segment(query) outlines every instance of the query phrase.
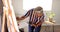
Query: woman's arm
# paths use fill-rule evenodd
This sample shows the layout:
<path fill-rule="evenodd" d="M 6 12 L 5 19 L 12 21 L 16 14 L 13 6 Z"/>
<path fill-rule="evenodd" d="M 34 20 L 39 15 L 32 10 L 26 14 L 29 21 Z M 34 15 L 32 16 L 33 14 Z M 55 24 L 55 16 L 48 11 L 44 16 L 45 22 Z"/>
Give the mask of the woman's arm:
<path fill-rule="evenodd" d="M 31 12 L 30 14 L 30 9 L 24 16 L 20 17 L 16 17 L 17 20 L 23 20 L 29 16 L 30 16 Z"/>

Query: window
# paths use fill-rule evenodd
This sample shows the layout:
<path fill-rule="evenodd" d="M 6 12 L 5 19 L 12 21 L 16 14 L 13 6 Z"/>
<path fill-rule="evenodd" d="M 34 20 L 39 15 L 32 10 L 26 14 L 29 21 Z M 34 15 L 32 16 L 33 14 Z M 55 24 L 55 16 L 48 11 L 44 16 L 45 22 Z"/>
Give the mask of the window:
<path fill-rule="evenodd" d="M 52 7 L 52 0 L 23 0 L 23 8 L 24 10 L 28 10 L 33 8 L 39 6 L 43 7 L 43 10 L 46 11 L 51 11 Z"/>

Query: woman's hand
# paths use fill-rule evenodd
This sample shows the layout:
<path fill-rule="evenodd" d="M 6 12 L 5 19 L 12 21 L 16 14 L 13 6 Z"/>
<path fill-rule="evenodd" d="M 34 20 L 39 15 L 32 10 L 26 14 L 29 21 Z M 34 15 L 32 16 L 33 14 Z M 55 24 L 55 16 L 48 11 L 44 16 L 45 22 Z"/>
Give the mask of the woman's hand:
<path fill-rule="evenodd" d="M 36 29 L 37 25 L 33 24 L 31 24 L 32 27 L 33 25 Z"/>
<path fill-rule="evenodd" d="M 21 19 L 18 17 L 15 18 L 19 21 Z"/>

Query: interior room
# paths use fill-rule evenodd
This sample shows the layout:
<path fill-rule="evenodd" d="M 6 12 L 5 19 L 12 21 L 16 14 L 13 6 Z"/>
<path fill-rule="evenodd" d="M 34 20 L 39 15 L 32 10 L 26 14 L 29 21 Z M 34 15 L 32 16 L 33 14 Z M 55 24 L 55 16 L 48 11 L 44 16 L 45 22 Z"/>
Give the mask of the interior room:
<path fill-rule="evenodd" d="M 17 31 L 19 30 L 19 32 L 23 31 L 23 32 L 28 32 L 29 31 L 29 28 L 28 25 L 29 25 L 29 17 L 25 18 L 24 20 L 21 20 L 19 21 L 16 19 L 16 17 L 21 17 L 24 16 L 30 9 L 35 8 L 35 7 L 40 6 L 43 8 L 43 13 L 44 13 L 45 17 L 44 17 L 44 21 L 41 27 L 41 31 L 40 32 L 60 32 L 60 15 L 59 14 L 60 14 L 60 0 L 8 0 L 11 1 L 11 3 L 6 0 L 0 0 L 0 4 L 2 4 L 0 5 L 0 11 L 1 13 L 0 13 L 0 32 L 2 32 L 3 30 L 2 28 L 3 28 L 3 23 L 4 23 L 4 21 L 7 22 L 7 26 L 6 27 L 8 27 L 8 31 L 12 32 L 9 29 L 9 27 L 8 26 L 10 25 L 8 25 L 10 22 L 8 22 L 9 20 L 6 20 L 6 19 L 10 19 L 11 20 L 10 18 L 7 17 L 7 18 L 5 18 L 5 20 L 4 20 L 4 12 L 6 12 L 7 15 L 6 16 L 10 15 L 10 14 L 8 14 L 8 10 L 7 9 L 9 8 L 5 8 L 5 6 L 4 6 L 5 4 L 4 4 L 4 1 L 7 3 L 8 3 L 8 4 L 6 4 L 6 7 L 9 7 L 11 9 L 11 11 L 9 9 L 10 13 L 12 13 L 12 19 L 13 19 L 12 23 L 15 21 L 15 24 L 14 24 Z M 4 29 L 6 29 L 4 25 Z M 5 11 L 5 10 L 7 10 L 7 11 Z M 13 26 L 11 26 L 13 28 Z M 10 7 L 9 6 L 10 5 Z M 4 10 L 4 9 L 6 9 Z M 7 2 L 6 1 L 7 1 Z M 8 5 L 9 4 L 9 5 Z M 11 4 L 11 5 L 10 4 Z M 13 7 L 13 8 L 12 7 Z M 6 21 L 5 20 L 6 20 Z M 16 28 L 17 27 L 17 28 Z"/>

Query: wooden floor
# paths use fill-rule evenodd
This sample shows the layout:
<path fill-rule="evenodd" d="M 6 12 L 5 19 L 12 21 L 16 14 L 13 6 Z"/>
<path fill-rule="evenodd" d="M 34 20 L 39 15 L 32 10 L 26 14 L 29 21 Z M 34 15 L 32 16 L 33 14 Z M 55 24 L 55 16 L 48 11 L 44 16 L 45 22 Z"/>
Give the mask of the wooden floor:
<path fill-rule="evenodd" d="M 42 26 L 41 31 L 39 32 L 60 32 L 60 25 L 57 25 L 53 26 Z"/>

